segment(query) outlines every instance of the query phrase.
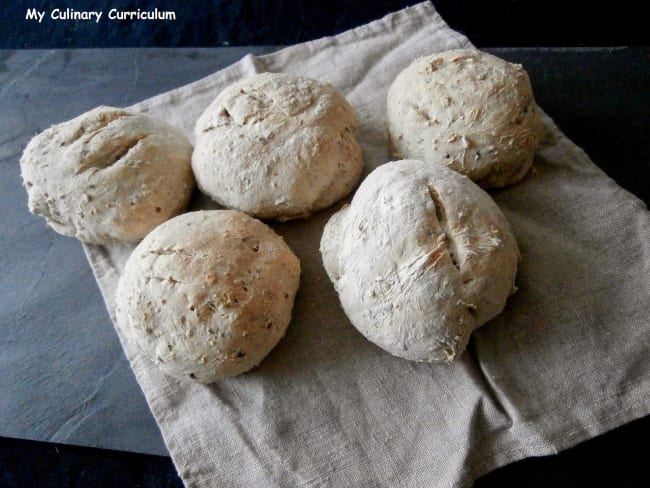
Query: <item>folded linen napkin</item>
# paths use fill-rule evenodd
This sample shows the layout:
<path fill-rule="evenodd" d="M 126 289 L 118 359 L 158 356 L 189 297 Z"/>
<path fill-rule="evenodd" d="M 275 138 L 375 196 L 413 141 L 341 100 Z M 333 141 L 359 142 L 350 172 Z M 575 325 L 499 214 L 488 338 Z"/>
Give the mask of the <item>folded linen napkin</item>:
<path fill-rule="evenodd" d="M 465 486 L 492 469 L 524 457 L 554 453 L 650 412 L 650 361 L 646 358 L 650 339 L 650 215 L 642 202 L 615 184 L 545 116 L 549 142 L 536 158 L 533 172 L 517 185 L 491 193 L 509 220 L 521 246 L 522 260 L 517 282 L 520 291 L 509 300 L 505 312 L 474 334 L 466 354 L 455 364 L 418 364 L 395 358 L 366 341 L 348 322 L 323 268 L 318 249 L 323 226 L 339 204 L 306 220 L 273 225 L 301 259 L 303 270 L 292 322 L 285 337 L 260 367 L 244 375 L 205 386 L 169 377 L 159 372 L 117 328 L 122 344 L 180 475 L 188 487 L 236 486 L 335 486 L 366 487 Z M 472 46 L 467 39 L 450 29 L 428 1 L 339 35 L 301 44 L 261 57 L 249 56 L 216 74 L 130 107 L 167 120 L 191 136 L 196 119 L 217 93 L 233 81 L 261 71 L 289 72 L 329 81 L 345 95 L 358 114 L 367 172 L 391 159 L 384 135 L 385 98 L 390 83 L 414 58 L 441 50 Z M 86 251 L 112 318 L 117 279 L 132 247 L 86 245 Z M 198 198 L 195 207 L 215 207 L 206 198 Z"/>

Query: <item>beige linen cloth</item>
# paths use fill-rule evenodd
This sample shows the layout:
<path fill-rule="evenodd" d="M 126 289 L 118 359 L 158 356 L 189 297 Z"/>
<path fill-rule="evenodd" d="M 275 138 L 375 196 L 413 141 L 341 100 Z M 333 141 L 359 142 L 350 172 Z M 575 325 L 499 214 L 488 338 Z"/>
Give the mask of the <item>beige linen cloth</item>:
<path fill-rule="evenodd" d="M 273 225 L 302 261 L 301 285 L 288 334 L 260 366 L 245 375 L 205 386 L 163 375 L 117 330 L 128 358 L 158 424 L 178 472 L 188 487 L 344 486 L 351 487 L 433 487 L 466 486 L 490 470 L 523 457 L 550 454 L 650 413 L 650 306 L 650 216 L 642 202 L 619 187 L 590 161 L 586 154 L 560 133 L 551 120 L 545 117 L 550 140 L 535 160 L 534 170 L 518 185 L 491 193 L 511 223 L 521 247 L 522 260 L 517 282 L 520 291 L 511 298 L 504 313 L 474 334 L 467 351 L 456 364 L 419 364 L 395 358 L 365 340 L 350 324 L 323 269 L 318 248 L 323 226 L 339 205 L 303 221 Z M 384 118 L 386 91 L 397 73 L 418 56 L 472 44 L 449 28 L 429 3 L 422 3 L 342 34 L 290 47 L 265 57 L 248 56 L 221 72 L 131 107 L 164 119 L 191 135 L 195 120 L 218 92 L 233 81 L 263 71 L 295 73 L 329 81 L 345 95 L 358 114 L 367 172 L 390 159 L 384 134 Z M 132 248 L 117 245 L 85 247 L 112 316 L 117 277 Z M 199 197 L 196 207 L 215 207 Z"/>

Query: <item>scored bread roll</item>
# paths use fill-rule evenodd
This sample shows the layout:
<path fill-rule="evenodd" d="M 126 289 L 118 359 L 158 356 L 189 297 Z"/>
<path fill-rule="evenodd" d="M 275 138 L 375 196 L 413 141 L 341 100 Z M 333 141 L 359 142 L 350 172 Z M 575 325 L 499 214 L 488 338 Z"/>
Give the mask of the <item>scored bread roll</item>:
<path fill-rule="evenodd" d="M 23 181 L 28 194 L 30 211 L 45 218 L 48 225 L 58 233 L 75 237 L 87 243 L 104 244 L 111 242 L 137 242 L 158 224 L 185 210 L 195 185 L 191 169 L 191 143 L 181 132 L 165 123 L 142 114 L 128 112 L 118 108 L 100 106 L 73 119 L 53 126 L 34 137 L 26 147 L 20 162 Z"/>
<path fill-rule="evenodd" d="M 483 187 L 500 187 L 512 184 L 522 179 L 531 167 L 535 151 L 543 135 L 543 127 L 527 73 L 520 65 L 509 63 L 495 56 L 473 49 L 447 51 L 417 59 L 397 76 L 389 90 L 387 100 L 387 118 L 389 139 L 394 155 L 398 158 L 423 160 L 428 163 L 443 164 L 469 177 Z"/>
<path fill-rule="evenodd" d="M 300 262 L 281 237 L 265 224 L 241 212 L 232 210 L 210 210 L 185 213 L 162 224 L 145 237 L 135 249 L 126 264 L 118 283 L 116 298 L 116 320 L 125 337 L 135 342 L 146 357 L 155 362 L 164 372 L 179 377 L 188 377 L 205 384 L 245 372 L 258 365 L 275 346 L 284 334 L 290 321 L 293 304 L 300 277 Z"/>
<path fill-rule="evenodd" d="M 337 292 L 344 311 L 354 326 L 369 340 L 394 355 L 414 361 L 454 361 L 466 347 L 470 334 L 502 311 L 509 295 L 513 292 L 519 254 L 516 241 L 503 214 L 488 194 L 466 177 L 444 166 L 424 164 L 420 161 L 407 160 L 387 163 L 375 170 L 362 182 L 350 204 L 332 216 L 324 230 L 320 247 L 324 266 Z"/>
<path fill-rule="evenodd" d="M 200 189 L 213 199 L 224 206 L 237 209 L 259 218 L 285 220 L 307 217 L 313 212 L 327 207 L 348 194 L 355 187 L 363 168 L 362 152 L 356 139 L 357 123 L 354 111 L 342 95 L 329 84 L 304 77 L 277 73 L 263 73 L 237 82 L 222 91 L 198 119 L 195 129 L 196 142 L 192 160 L 192 166 Z"/>

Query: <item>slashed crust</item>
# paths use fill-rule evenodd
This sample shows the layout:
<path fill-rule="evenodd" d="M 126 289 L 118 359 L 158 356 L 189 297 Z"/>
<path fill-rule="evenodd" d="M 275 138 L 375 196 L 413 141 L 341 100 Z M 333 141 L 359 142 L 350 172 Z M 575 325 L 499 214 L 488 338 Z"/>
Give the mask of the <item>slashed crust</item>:
<path fill-rule="evenodd" d="M 419 161 L 405 160 L 384 164 L 370 174 L 359 187 L 351 203 L 333 216 L 325 227 L 320 247 L 325 268 L 339 296 L 343 309 L 352 323 L 366 338 L 394 355 L 416 361 L 453 361 L 465 348 L 471 332 L 501 312 L 509 295 L 513 292 L 519 254 L 516 241 L 503 214 L 491 198 L 467 177 L 441 165 L 427 165 Z"/>
<path fill-rule="evenodd" d="M 118 108 L 100 106 L 66 122 L 52 126 L 32 139 L 26 148 L 21 159 L 21 172 L 28 195 L 30 212 L 45 218 L 49 226 L 61 234 L 75 237 L 87 243 L 104 244 L 111 242 L 137 242 L 157 225 L 185 210 L 195 185 L 190 166 L 192 147 L 188 139 L 179 131 L 165 123 L 142 114 L 130 113 Z"/>

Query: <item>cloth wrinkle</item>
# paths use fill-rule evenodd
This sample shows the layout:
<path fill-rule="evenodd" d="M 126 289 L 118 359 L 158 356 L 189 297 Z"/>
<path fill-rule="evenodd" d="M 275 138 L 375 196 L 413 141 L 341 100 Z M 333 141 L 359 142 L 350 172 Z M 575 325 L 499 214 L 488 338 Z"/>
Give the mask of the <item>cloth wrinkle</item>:
<path fill-rule="evenodd" d="M 475 346 L 475 336 L 471 336 L 465 353 L 469 358 L 468 362 L 473 368 L 475 381 L 481 386 L 485 396 L 481 398 L 481 402 L 477 406 L 480 416 L 484 415 L 483 405 L 487 398 L 495 408 L 502 416 L 507 426 L 499 428 L 511 428 L 514 422 L 513 419 L 516 415 L 513 406 L 509 404 L 507 397 L 503 398 L 496 383 L 489 373 L 485 371 L 478 353 Z"/>

